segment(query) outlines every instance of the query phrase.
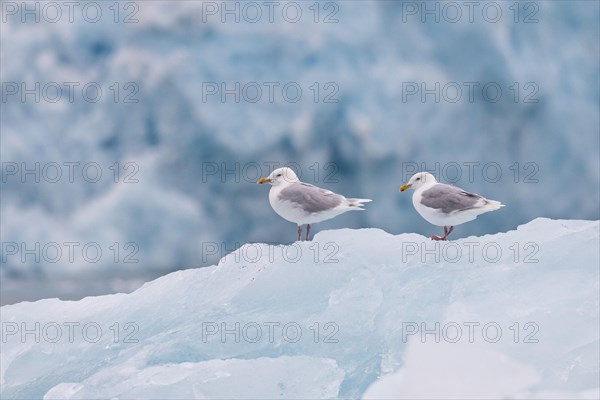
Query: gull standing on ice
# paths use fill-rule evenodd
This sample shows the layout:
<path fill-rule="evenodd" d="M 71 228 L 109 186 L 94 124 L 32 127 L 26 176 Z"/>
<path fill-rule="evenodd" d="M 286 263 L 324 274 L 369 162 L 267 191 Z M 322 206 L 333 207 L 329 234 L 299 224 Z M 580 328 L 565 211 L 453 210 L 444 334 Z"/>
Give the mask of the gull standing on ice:
<path fill-rule="evenodd" d="M 421 172 L 414 175 L 400 190 L 402 192 L 410 188 L 415 189 L 412 199 L 414 207 L 423 218 L 432 224 L 444 227 L 444 237 L 433 235 L 430 239 L 437 240 L 446 240 L 456 226 L 475 219 L 478 215 L 504 207 L 500 202 L 487 199 L 479 195 L 467 192 L 457 187 L 437 182 L 434 176 L 427 172 Z"/>
<path fill-rule="evenodd" d="M 362 203 L 371 202 L 371 199 L 349 199 L 334 192 L 301 182 L 292 169 L 284 167 L 274 170 L 267 178 L 261 178 L 256 182 L 260 184 L 268 183 L 272 185 L 269 194 L 269 201 L 275 212 L 285 219 L 298 225 L 298 240 L 301 240 L 303 223 L 307 225 L 306 240 L 309 240 L 310 224 L 312 224 L 330 219 L 345 212 L 355 210 L 363 210 Z"/>

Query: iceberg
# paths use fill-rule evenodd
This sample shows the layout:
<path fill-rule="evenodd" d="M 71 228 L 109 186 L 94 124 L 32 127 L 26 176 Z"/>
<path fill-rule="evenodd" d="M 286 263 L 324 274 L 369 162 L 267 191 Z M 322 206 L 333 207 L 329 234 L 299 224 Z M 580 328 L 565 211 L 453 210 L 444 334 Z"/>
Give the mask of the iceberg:
<path fill-rule="evenodd" d="M 174 272 L 147 283 L 132 293 L 87 297 L 76 302 L 47 299 L 1 307 L 2 343 L 0 370 L 0 393 L 2 398 L 86 399 L 91 398 L 597 398 L 599 394 L 599 233 L 599 221 L 537 219 L 508 232 L 436 243 L 417 233 L 394 235 L 379 229 L 343 229 L 317 232 L 313 240 L 285 245 L 249 243 L 222 258 L 217 265 Z"/>

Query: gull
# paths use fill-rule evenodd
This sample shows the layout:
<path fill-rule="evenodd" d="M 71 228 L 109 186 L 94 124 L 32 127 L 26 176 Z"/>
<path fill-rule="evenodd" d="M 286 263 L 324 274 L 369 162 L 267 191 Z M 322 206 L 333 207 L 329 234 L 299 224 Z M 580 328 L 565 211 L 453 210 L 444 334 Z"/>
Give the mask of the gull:
<path fill-rule="evenodd" d="M 260 178 L 256 183 L 261 184 L 268 183 L 272 185 L 269 194 L 269 201 L 274 211 L 283 218 L 298 225 L 298 240 L 301 241 L 302 231 L 302 225 L 307 224 L 306 239 L 309 241 L 310 225 L 316 223 L 330 219 L 347 211 L 362 210 L 363 203 L 373 201 L 368 199 L 347 198 L 328 190 L 320 188 L 310 184 L 301 182 L 292 169 L 284 167 L 274 170 L 267 178 Z"/>
<path fill-rule="evenodd" d="M 487 199 L 477 194 L 467 192 L 457 187 L 437 182 L 434 176 L 427 172 L 420 172 L 411 177 L 407 184 L 400 187 L 401 192 L 411 188 L 415 190 L 412 199 L 415 208 L 420 215 L 431 224 L 444 227 L 444 237 L 433 235 L 430 239 L 437 240 L 446 240 L 456 226 L 475 219 L 479 215 L 505 206 L 498 201 Z"/>

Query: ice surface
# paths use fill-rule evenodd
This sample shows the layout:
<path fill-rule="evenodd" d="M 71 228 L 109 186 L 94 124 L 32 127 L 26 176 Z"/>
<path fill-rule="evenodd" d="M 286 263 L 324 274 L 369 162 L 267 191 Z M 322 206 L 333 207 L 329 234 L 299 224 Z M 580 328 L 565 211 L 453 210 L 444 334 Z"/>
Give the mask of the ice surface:
<path fill-rule="evenodd" d="M 246 244 L 211 267 L 178 271 L 145 284 L 133 293 L 90 297 L 75 302 L 52 299 L 2 306 L 1 398 L 266 398 L 502 398 L 597 398 L 599 391 L 599 221 L 537 219 L 513 231 L 440 243 L 416 234 L 393 235 L 378 229 L 319 231 L 313 241 L 284 246 Z"/>

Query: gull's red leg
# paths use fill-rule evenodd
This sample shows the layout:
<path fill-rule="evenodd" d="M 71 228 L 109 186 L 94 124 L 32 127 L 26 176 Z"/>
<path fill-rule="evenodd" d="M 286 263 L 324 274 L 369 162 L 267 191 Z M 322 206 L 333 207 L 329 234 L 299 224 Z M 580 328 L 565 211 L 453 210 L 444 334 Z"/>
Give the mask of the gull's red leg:
<path fill-rule="evenodd" d="M 441 237 L 436 235 L 432 235 L 431 238 L 431 239 L 436 241 L 447 240 L 443 237 Z"/>
<path fill-rule="evenodd" d="M 432 235 L 431 239 L 433 240 L 440 241 L 446 241 L 447 239 L 447 237 L 452 230 L 452 226 L 450 230 L 445 226 L 444 227 L 444 236 L 442 237 L 436 235 Z"/>
<path fill-rule="evenodd" d="M 306 239 L 308 242 L 309 238 L 310 228 L 310 224 L 307 224 Z"/>
<path fill-rule="evenodd" d="M 448 238 L 449 234 L 453 231 L 454 227 L 452 226 L 449 227 L 445 226 L 444 227 L 444 234 L 443 238 L 438 239 L 440 240 L 444 240 L 445 242 Z"/>
<path fill-rule="evenodd" d="M 302 240 L 301 239 L 302 231 L 302 225 L 298 225 L 298 241 Z"/>

